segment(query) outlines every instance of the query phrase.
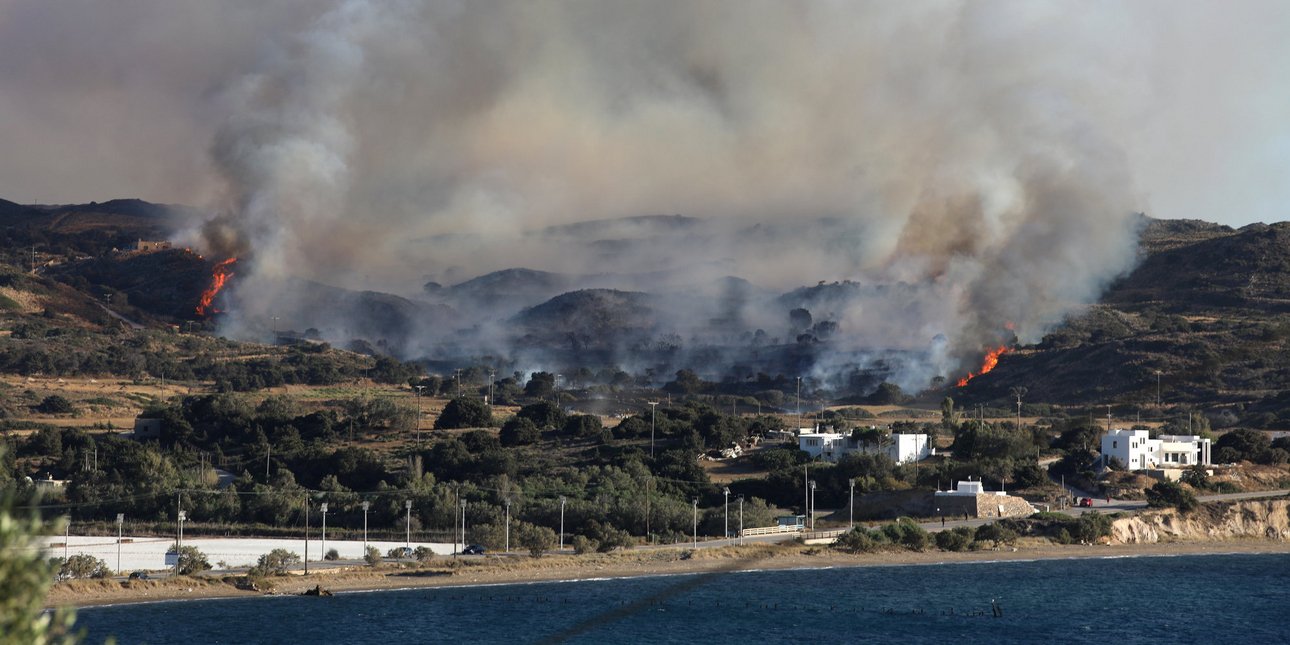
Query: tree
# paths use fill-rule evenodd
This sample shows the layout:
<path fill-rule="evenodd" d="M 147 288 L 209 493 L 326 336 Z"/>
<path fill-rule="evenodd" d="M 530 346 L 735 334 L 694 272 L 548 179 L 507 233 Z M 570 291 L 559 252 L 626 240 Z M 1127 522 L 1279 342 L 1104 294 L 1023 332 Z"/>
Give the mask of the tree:
<path fill-rule="evenodd" d="M 674 381 L 665 384 L 662 389 L 667 392 L 684 395 L 690 395 L 699 393 L 705 391 L 711 384 L 703 381 L 692 371 L 688 369 L 683 369 L 676 372 L 676 377 Z"/>
<path fill-rule="evenodd" d="M 1199 507 L 1199 502 L 1192 492 L 1178 483 L 1166 481 L 1161 481 L 1145 491 L 1149 508 L 1166 508 L 1173 507 L 1184 513 L 1192 511 Z"/>
<path fill-rule="evenodd" d="M 69 400 L 59 395 L 50 395 L 43 399 L 37 407 L 38 412 L 49 414 L 59 414 L 70 413 L 74 411 L 74 407 Z"/>
<path fill-rule="evenodd" d="M 505 446 L 515 446 L 534 444 L 540 439 L 540 430 L 532 420 L 524 417 L 516 416 L 507 420 L 503 425 L 499 434 L 500 443 Z"/>
<path fill-rule="evenodd" d="M 84 578 L 106 578 L 112 573 L 103 560 L 87 554 L 74 554 L 61 564 L 59 575 L 63 577 L 79 579 Z"/>
<path fill-rule="evenodd" d="M 285 549 L 275 549 L 259 557 L 257 564 L 249 570 L 249 574 L 262 576 L 269 575 L 284 575 L 292 565 L 300 562 L 300 556 Z"/>
<path fill-rule="evenodd" d="M 1220 462 L 1228 463 L 1246 460 L 1258 463 L 1268 463 L 1271 444 L 1269 436 L 1262 431 L 1244 428 L 1238 428 L 1223 434 L 1214 444 L 1215 454 Z"/>
<path fill-rule="evenodd" d="M 935 534 L 935 543 L 938 548 L 945 551 L 965 551 L 975 539 L 975 530 L 969 526 L 962 526 L 949 530 L 943 530 Z"/>
<path fill-rule="evenodd" d="M 522 407 L 517 413 L 518 417 L 529 419 L 541 430 L 550 430 L 560 428 L 565 424 L 566 414 L 554 403 L 543 401 Z"/>
<path fill-rule="evenodd" d="M 370 545 L 366 547 L 364 555 L 364 561 L 370 566 L 375 567 L 381 563 L 381 555 L 379 549 Z"/>
<path fill-rule="evenodd" d="M 208 560 L 206 555 L 193 546 L 184 546 L 178 548 L 177 557 L 178 561 L 177 570 L 180 575 L 191 575 L 198 572 L 210 570 L 212 567 Z M 171 551 L 176 551 L 172 545 Z"/>
<path fill-rule="evenodd" d="M 534 398 L 550 396 L 554 392 L 555 378 L 553 374 L 546 372 L 534 372 L 525 386 L 524 391 L 525 395 Z"/>
<path fill-rule="evenodd" d="M 602 424 L 599 418 L 593 415 L 573 415 L 567 418 L 563 431 L 566 434 L 581 438 L 591 438 L 599 435 L 602 429 Z"/>
<path fill-rule="evenodd" d="M 491 426 L 492 420 L 490 407 L 477 398 L 458 397 L 451 400 L 435 422 L 434 429 L 449 429 L 483 427 Z"/>
<path fill-rule="evenodd" d="M 519 543 L 528 550 L 533 557 L 541 557 L 543 553 L 556 545 L 557 537 L 554 530 L 546 527 L 525 523 L 521 523 L 517 531 Z"/>
<path fill-rule="evenodd" d="M 0 492 L 0 634 L 5 642 L 22 643 L 75 643 L 80 640 L 70 633 L 75 617 L 72 610 L 58 609 L 51 613 L 45 613 L 46 594 L 53 579 L 52 568 L 37 545 L 35 536 L 47 533 L 49 529 L 40 519 L 34 510 L 24 514 L 13 514 L 12 509 L 13 501 L 8 491 Z"/>
<path fill-rule="evenodd" d="M 1016 532 L 1002 525 L 997 521 L 977 527 L 975 539 L 982 542 L 987 541 L 991 541 L 996 548 L 1004 543 L 1010 543 L 1015 541 L 1018 536 Z"/>

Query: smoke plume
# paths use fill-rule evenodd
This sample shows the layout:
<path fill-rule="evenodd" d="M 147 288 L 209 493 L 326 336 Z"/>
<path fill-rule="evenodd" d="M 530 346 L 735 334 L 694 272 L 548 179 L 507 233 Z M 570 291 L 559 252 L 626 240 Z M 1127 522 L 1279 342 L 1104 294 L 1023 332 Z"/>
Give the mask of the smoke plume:
<path fill-rule="evenodd" d="M 825 379 L 856 366 L 883 366 L 887 377 L 911 389 L 974 366 L 986 349 L 1013 338 L 1032 342 L 1135 262 L 1137 212 L 1146 208 L 1133 171 L 1147 155 L 1133 147 L 1163 84 L 1155 49 L 1173 43 L 1204 14 L 1193 7 L 1171 19 L 1163 6 L 988 2 L 665 2 L 585 1 L 387 3 L 343 0 L 330 5 L 284 3 L 219 19 L 247 27 L 242 48 L 228 55 L 192 110 L 214 126 L 207 147 L 218 188 L 210 221 L 189 236 L 216 256 L 242 256 L 227 332 L 243 335 L 277 317 L 288 327 L 318 326 L 335 335 L 368 333 L 352 311 L 316 312 L 318 285 L 386 291 L 409 299 L 382 305 L 408 311 L 395 348 L 405 356 L 525 353 L 513 316 L 559 293 L 592 286 L 650 293 L 636 339 L 615 344 L 606 359 L 627 365 L 641 344 L 682 346 L 681 360 L 695 360 L 698 347 L 721 348 L 717 366 L 732 367 L 746 358 L 736 347 L 799 344 L 805 335 L 830 344 L 798 369 Z M 537 271 L 509 290 L 468 280 L 518 266 Z M 816 327 L 796 329 L 787 312 L 808 309 Z"/>

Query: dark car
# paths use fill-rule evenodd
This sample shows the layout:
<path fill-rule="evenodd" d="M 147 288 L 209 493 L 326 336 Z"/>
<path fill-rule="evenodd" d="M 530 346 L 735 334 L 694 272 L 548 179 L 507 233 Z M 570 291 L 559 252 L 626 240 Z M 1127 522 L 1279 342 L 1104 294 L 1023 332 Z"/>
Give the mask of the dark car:
<path fill-rule="evenodd" d="M 1091 498 L 1085 497 L 1084 498 L 1080 498 L 1079 503 L 1079 507 L 1092 507 L 1093 503 Z"/>
<path fill-rule="evenodd" d="M 478 545 L 469 545 L 463 549 L 462 553 L 468 555 L 481 555 L 486 553 L 485 547 Z"/>
<path fill-rule="evenodd" d="M 150 576 L 148 572 L 144 571 L 134 571 L 129 574 L 128 579 L 133 580 L 149 580 Z"/>

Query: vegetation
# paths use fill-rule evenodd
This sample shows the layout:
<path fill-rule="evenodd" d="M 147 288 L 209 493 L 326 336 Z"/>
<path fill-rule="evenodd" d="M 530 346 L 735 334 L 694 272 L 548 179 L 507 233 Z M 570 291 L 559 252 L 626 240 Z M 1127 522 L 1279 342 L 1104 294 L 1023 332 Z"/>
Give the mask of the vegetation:
<path fill-rule="evenodd" d="M 285 575 L 290 567 L 300 562 L 299 554 L 284 549 L 274 549 L 268 553 L 261 555 L 256 564 L 249 573 L 256 576 Z"/>
<path fill-rule="evenodd" d="M 54 571 L 35 546 L 37 536 L 49 530 L 34 512 L 15 513 L 12 493 L 0 488 L 0 632 L 7 643 L 74 643 L 81 640 L 71 632 L 75 617 L 74 612 L 65 608 L 45 613 L 46 594 L 54 578 Z M 0 449 L 0 459 L 4 456 Z"/>
<path fill-rule="evenodd" d="M 177 549 L 177 561 L 178 559 L 177 572 L 181 575 L 190 575 L 200 572 L 210 570 L 212 567 L 208 561 L 207 556 L 195 547 L 191 546 L 184 546 Z M 176 549 L 172 546 L 172 552 Z"/>
<path fill-rule="evenodd" d="M 1158 508 L 1175 508 L 1184 513 L 1192 511 L 1199 507 L 1199 502 L 1194 494 L 1182 485 L 1178 483 L 1166 481 L 1161 481 L 1145 491 L 1149 507 Z"/>

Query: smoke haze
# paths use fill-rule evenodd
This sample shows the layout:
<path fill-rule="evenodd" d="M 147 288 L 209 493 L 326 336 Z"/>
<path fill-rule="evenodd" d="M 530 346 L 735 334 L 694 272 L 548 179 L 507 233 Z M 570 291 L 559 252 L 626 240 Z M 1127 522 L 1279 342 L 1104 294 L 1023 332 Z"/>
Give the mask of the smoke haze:
<path fill-rule="evenodd" d="M 302 328 L 314 320 L 296 280 L 397 293 L 456 312 L 404 335 L 402 353 L 419 355 L 464 343 L 461 352 L 514 351 L 515 336 L 498 323 L 569 288 L 603 287 L 650 292 L 656 317 L 640 332 L 726 346 L 759 328 L 785 344 L 796 340 L 786 312 L 800 306 L 830 324 L 831 352 L 812 361 L 821 378 L 856 364 L 883 363 L 894 380 L 911 389 L 974 364 L 984 349 L 1017 337 L 1030 342 L 1134 265 L 1138 212 L 1198 188 L 1177 185 L 1175 177 L 1204 174 L 1166 151 L 1173 131 L 1191 146 L 1230 139 L 1237 154 L 1272 134 L 1250 158 L 1271 158 L 1290 149 L 1284 126 L 1258 114 L 1232 130 L 1225 99 L 1210 97 L 1203 79 L 1222 78 L 1222 87 L 1263 107 L 1290 104 L 1267 51 L 1187 49 L 1198 29 L 1286 49 L 1286 6 L 1249 2 L 1222 8 L 1171 3 L 870 2 L 343 2 L 224 6 L 196 3 L 81 5 L 104 33 L 117 25 L 137 38 L 78 40 L 87 27 L 40 2 L 4 5 L 0 49 L 44 48 L 20 31 L 65 30 L 74 50 L 0 68 L 5 87 L 35 85 L 38 96 L 59 96 L 70 83 L 101 102 L 66 107 L 68 120 L 117 118 L 134 105 L 158 118 L 126 128 L 130 172 L 88 173 L 98 197 L 139 185 L 210 205 L 213 219 L 187 236 L 216 255 L 247 256 L 232 292 L 237 304 L 230 334 L 281 316 Z M 513 266 L 553 272 L 559 287 L 483 298 L 420 289 L 427 280 L 448 286 Z M 30 108 L 12 99 L 0 99 L 0 116 Z M 72 73 L 81 56 L 99 56 L 95 66 Z M 472 329 L 467 337 L 445 333 L 444 326 Z M 107 137 L 89 142 L 111 147 L 123 141 Z M 1233 78 L 1223 61 L 1249 72 Z"/>

